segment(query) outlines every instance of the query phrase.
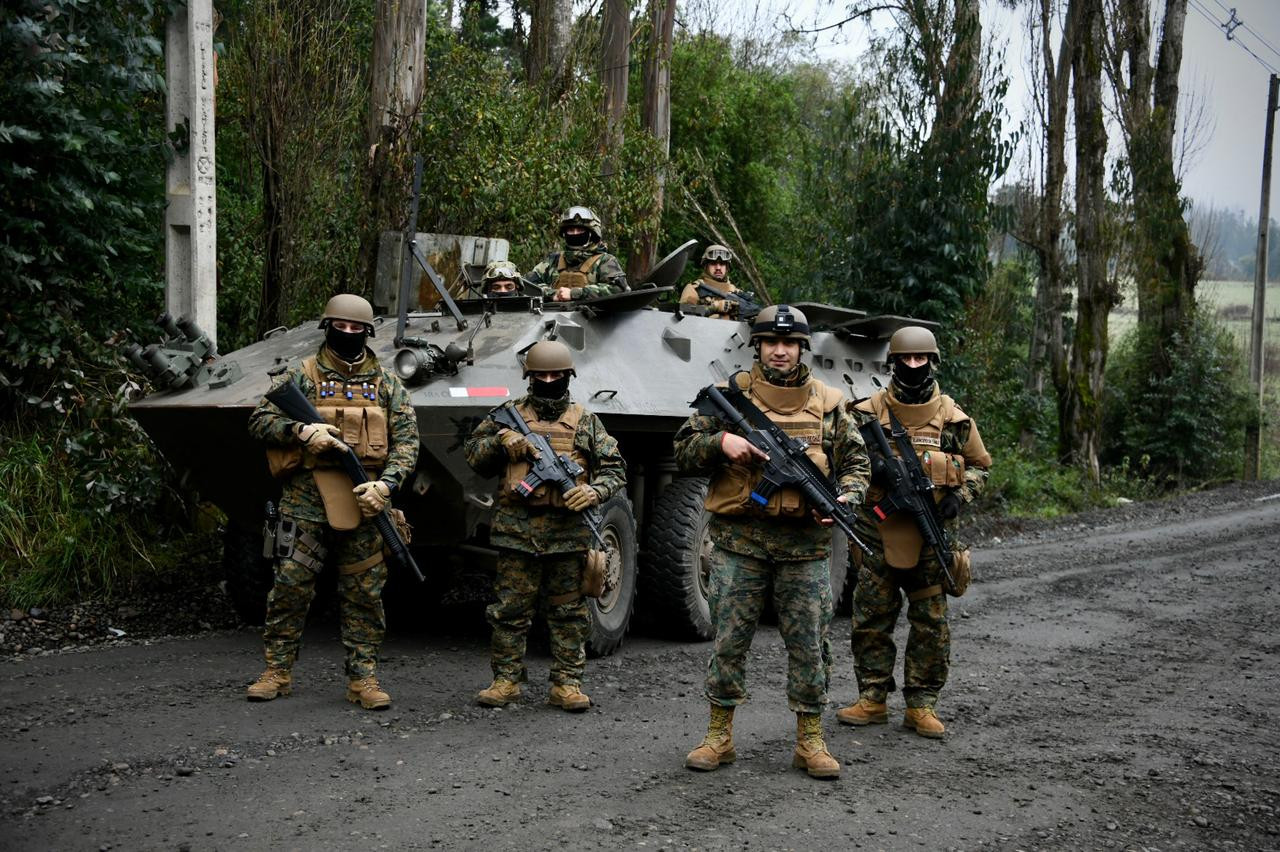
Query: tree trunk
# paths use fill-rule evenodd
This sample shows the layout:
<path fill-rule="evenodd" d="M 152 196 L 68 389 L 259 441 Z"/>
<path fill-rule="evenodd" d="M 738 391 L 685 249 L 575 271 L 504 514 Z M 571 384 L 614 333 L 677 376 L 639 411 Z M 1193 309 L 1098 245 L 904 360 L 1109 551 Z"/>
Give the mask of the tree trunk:
<path fill-rule="evenodd" d="M 262 153 L 264 252 L 263 283 L 254 339 L 261 339 L 266 332 L 282 325 L 282 300 L 284 289 L 283 243 L 284 237 L 283 184 L 276 166 L 280 162 L 279 137 L 274 111 L 268 107 L 263 126 Z"/>
<path fill-rule="evenodd" d="M 572 0 L 532 0 L 531 14 L 528 74 L 529 83 L 541 89 L 547 102 L 557 99 L 568 89 L 569 78 L 568 67 L 568 53 L 572 22 Z"/>
<path fill-rule="evenodd" d="M 639 233 L 628 263 L 628 279 L 636 283 L 652 268 L 657 258 L 657 246 L 665 193 L 666 162 L 670 144 L 670 73 L 676 6 L 675 0 L 650 0 L 650 14 L 651 32 L 644 70 L 644 94 L 642 118 L 642 127 L 658 141 L 661 158 L 655 170 L 655 188 L 648 226 Z"/>
<path fill-rule="evenodd" d="M 624 126 L 628 97 L 630 50 L 630 10 L 628 0 L 604 0 L 602 28 L 601 79 L 604 91 L 603 109 L 606 126 L 604 143 L 604 174 L 611 177 L 616 171 L 617 158 L 624 143 Z"/>
<path fill-rule="evenodd" d="M 1076 318 L 1066 392 L 1060 399 L 1060 425 L 1063 453 L 1084 469 L 1095 484 L 1100 481 L 1099 460 L 1104 369 L 1108 348 L 1107 325 L 1109 312 L 1115 302 L 1114 287 L 1107 277 L 1107 256 L 1103 225 L 1106 214 L 1105 159 L 1107 143 L 1101 91 L 1103 20 L 1102 0 L 1080 0 L 1077 41 L 1072 52 L 1076 138 L 1076 238 L 1078 293 Z"/>
<path fill-rule="evenodd" d="M 366 141 L 368 146 L 366 196 L 366 226 L 361 242 L 360 261 L 365 273 L 365 291 L 372 294 L 377 271 L 378 244 L 382 230 L 398 225 L 403 211 L 405 178 L 411 151 L 411 128 L 425 90 L 425 48 L 426 0 L 378 0 L 371 61 L 369 114 L 366 129 Z"/>

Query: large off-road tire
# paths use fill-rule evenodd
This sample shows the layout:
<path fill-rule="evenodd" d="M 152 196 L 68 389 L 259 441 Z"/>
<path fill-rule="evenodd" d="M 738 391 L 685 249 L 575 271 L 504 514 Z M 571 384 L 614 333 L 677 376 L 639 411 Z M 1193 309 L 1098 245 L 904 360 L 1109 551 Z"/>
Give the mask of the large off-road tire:
<path fill-rule="evenodd" d="M 267 598 L 272 586 L 274 574 L 272 560 L 262 557 L 263 543 L 261 528 L 249 529 L 230 521 L 224 531 L 222 565 L 225 590 L 237 614 L 247 624 L 257 626 L 264 624 Z"/>
<path fill-rule="evenodd" d="M 641 591 L 646 616 L 665 633 L 688 640 L 708 640 L 714 635 L 707 595 L 710 555 L 712 546 L 707 529 L 709 515 L 703 507 L 709 480 L 705 477 L 686 477 L 673 480 L 656 500 L 648 527 L 646 546 L 642 555 Z"/>
<path fill-rule="evenodd" d="M 636 600 L 638 551 L 636 523 L 630 500 L 624 494 L 611 498 L 602 505 L 604 536 L 607 546 L 607 555 L 604 591 L 600 598 L 587 601 L 591 628 L 586 650 L 593 656 L 609 655 L 621 645 L 631 619 Z"/>

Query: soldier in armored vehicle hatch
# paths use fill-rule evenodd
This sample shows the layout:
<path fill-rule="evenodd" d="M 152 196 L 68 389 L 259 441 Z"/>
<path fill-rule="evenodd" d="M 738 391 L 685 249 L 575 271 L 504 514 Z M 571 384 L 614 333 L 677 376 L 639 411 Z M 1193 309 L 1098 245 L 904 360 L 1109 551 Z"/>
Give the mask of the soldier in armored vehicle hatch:
<path fill-rule="evenodd" d="M 559 232 L 564 241 L 564 250 L 551 253 L 528 274 L 528 281 L 542 287 L 546 298 L 551 301 L 571 301 L 600 297 L 628 291 L 629 287 L 623 268 L 615 256 L 609 253 L 603 239 L 602 224 L 591 209 L 580 206 L 572 206 L 561 217 Z"/>
<path fill-rule="evenodd" d="M 731 319 L 744 319 L 741 309 L 743 300 L 754 302 L 753 295 L 739 289 L 729 279 L 730 268 L 735 259 L 733 252 L 723 245 L 714 244 L 707 247 L 702 254 L 700 263 L 703 271 L 698 279 L 686 285 L 681 293 L 680 304 L 708 308 L 710 318 Z"/>
<path fill-rule="evenodd" d="M 326 339 L 318 353 L 280 377 L 279 382 L 294 381 L 325 419 L 318 423 L 301 423 L 290 419 L 265 398 L 250 415 L 249 434 L 266 444 L 272 474 L 283 481 L 279 523 L 273 532 L 272 550 L 277 558 L 263 636 L 267 668 L 247 690 L 249 701 L 266 701 L 292 692 L 292 668 L 298 655 L 307 612 L 314 597 L 316 580 L 330 553 L 337 564 L 342 644 L 346 647 L 347 699 L 367 709 L 385 709 L 392 701 L 375 676 L 385 625 L 381 594 L 387 575 L 382 539 L 371 519 L 384 511 L 392 493 L 415 468 L 419 444 L 417 420 L 407 394 L 394 372 L 382 366 L 365 341 L 374 334 L 372 306 L 359 295 L 341 294 L 329 299 L 320 323 Z M 338 466 L 335 452 L 347 444 L 355 449 L 371 480 L 353 488 L 349 476 Z"/>
<path fill-rule="evenodd" d="M 487 266 L 483 275 L 482 290 L 483 296 L 488 299 L 514 297 L 520 295 L 520 274 L 518 269 L 513 263 L 504 260 L 491 262 Z"/>

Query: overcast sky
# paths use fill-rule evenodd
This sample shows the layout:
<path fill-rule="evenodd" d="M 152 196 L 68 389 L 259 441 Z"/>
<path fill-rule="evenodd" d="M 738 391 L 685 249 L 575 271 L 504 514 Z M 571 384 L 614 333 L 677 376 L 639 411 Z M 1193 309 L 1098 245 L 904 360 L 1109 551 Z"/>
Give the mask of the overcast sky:
<path fill-rule="evenodd" d="M 1188 115 L 1202 105 L 1205 119 L 1199 150 L 1184 168 L 1184 192 L 1199 203 L 1243 209 L 1251 218 L 1258 214 L 1265 114 L 1269 71 L 1241 47 L 1245 44 L 1274 69 L 1280 66 L 1280 0 L 1190 0 L 1186 26 L 1181 83 L 1183 95 L 1191 101 L 1181 109 Z M 786 12 L 794 26 L 816 27 L 842 20 L 849 4 L 822 0 L 741 0 L 736 4 L 718 4 L 729 28 L 741 28 L 749 21 L 776 21 L 775 26 L 786 26 L 781 17 Z M 1028 75 L 1023 56 L 1023 16 L 1003 10 L 992 0 L 983 0 L 983 23 L 987 34 L 1007 43 L 1006 71 L 1012 81 L 1006 105 L 1014 124 L 1026 114 Z M 867 26 L 858 23 L 817 37 L 817 57 L 854 64 L 866 46 Z M 1207 15 L 1226 22 L 1233 6 L 1246 26 L 1235 29 L 1236 42 L 1228 42 L 1222 29 L 1208 19 Z M 1271 215 L 1280 218 L 1280 171 L 1273 179 Z M 873 20 L 873 26 L 890 26 L 892 21 L 883 14 Z"/>

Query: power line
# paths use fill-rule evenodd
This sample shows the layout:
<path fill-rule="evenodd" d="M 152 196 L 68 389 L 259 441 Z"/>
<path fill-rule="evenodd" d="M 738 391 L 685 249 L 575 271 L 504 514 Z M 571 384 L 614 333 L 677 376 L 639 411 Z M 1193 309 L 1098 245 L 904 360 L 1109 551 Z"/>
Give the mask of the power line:
<path fill-rule="evenodd" d="M 1276 67 L 1263 59 L 1238 37 L 1234 35 L 1235 29 L 1243 24 L 1235 16 L 1234 10 L 1227 10 L 1232 14 L 1226 23 L 1220 21 L 1198 0 L 1190 0 L 1191 6 L 1217 28 L 1223 30 L 1228 40 L 1238 45 L 1253 57 L 1258 63 L 1272 74 L 1280 74 Z M 1259 38 L 1262 43 L 1274 51 L 1265 41 Z M 1214 0 L 1221 6 L 1220 0 Z"/>
<path fill-rule="evenodd" d="M 1259 33 L 1249 26 L 1247 22 L 1237 16 L 1237 8 L 1229 8 L 1220 0 L 1213 0 L 1229 16 L 1226 24 L 1216 24 L 1227 33 L 1228 40 L 1233 40 L 1233 32 L 1236 28 L 1240 28 L 1249 33 L 1263 46 L 1273 54 L 1280 58 L 1280 51 L 1273 46 Z"/>

